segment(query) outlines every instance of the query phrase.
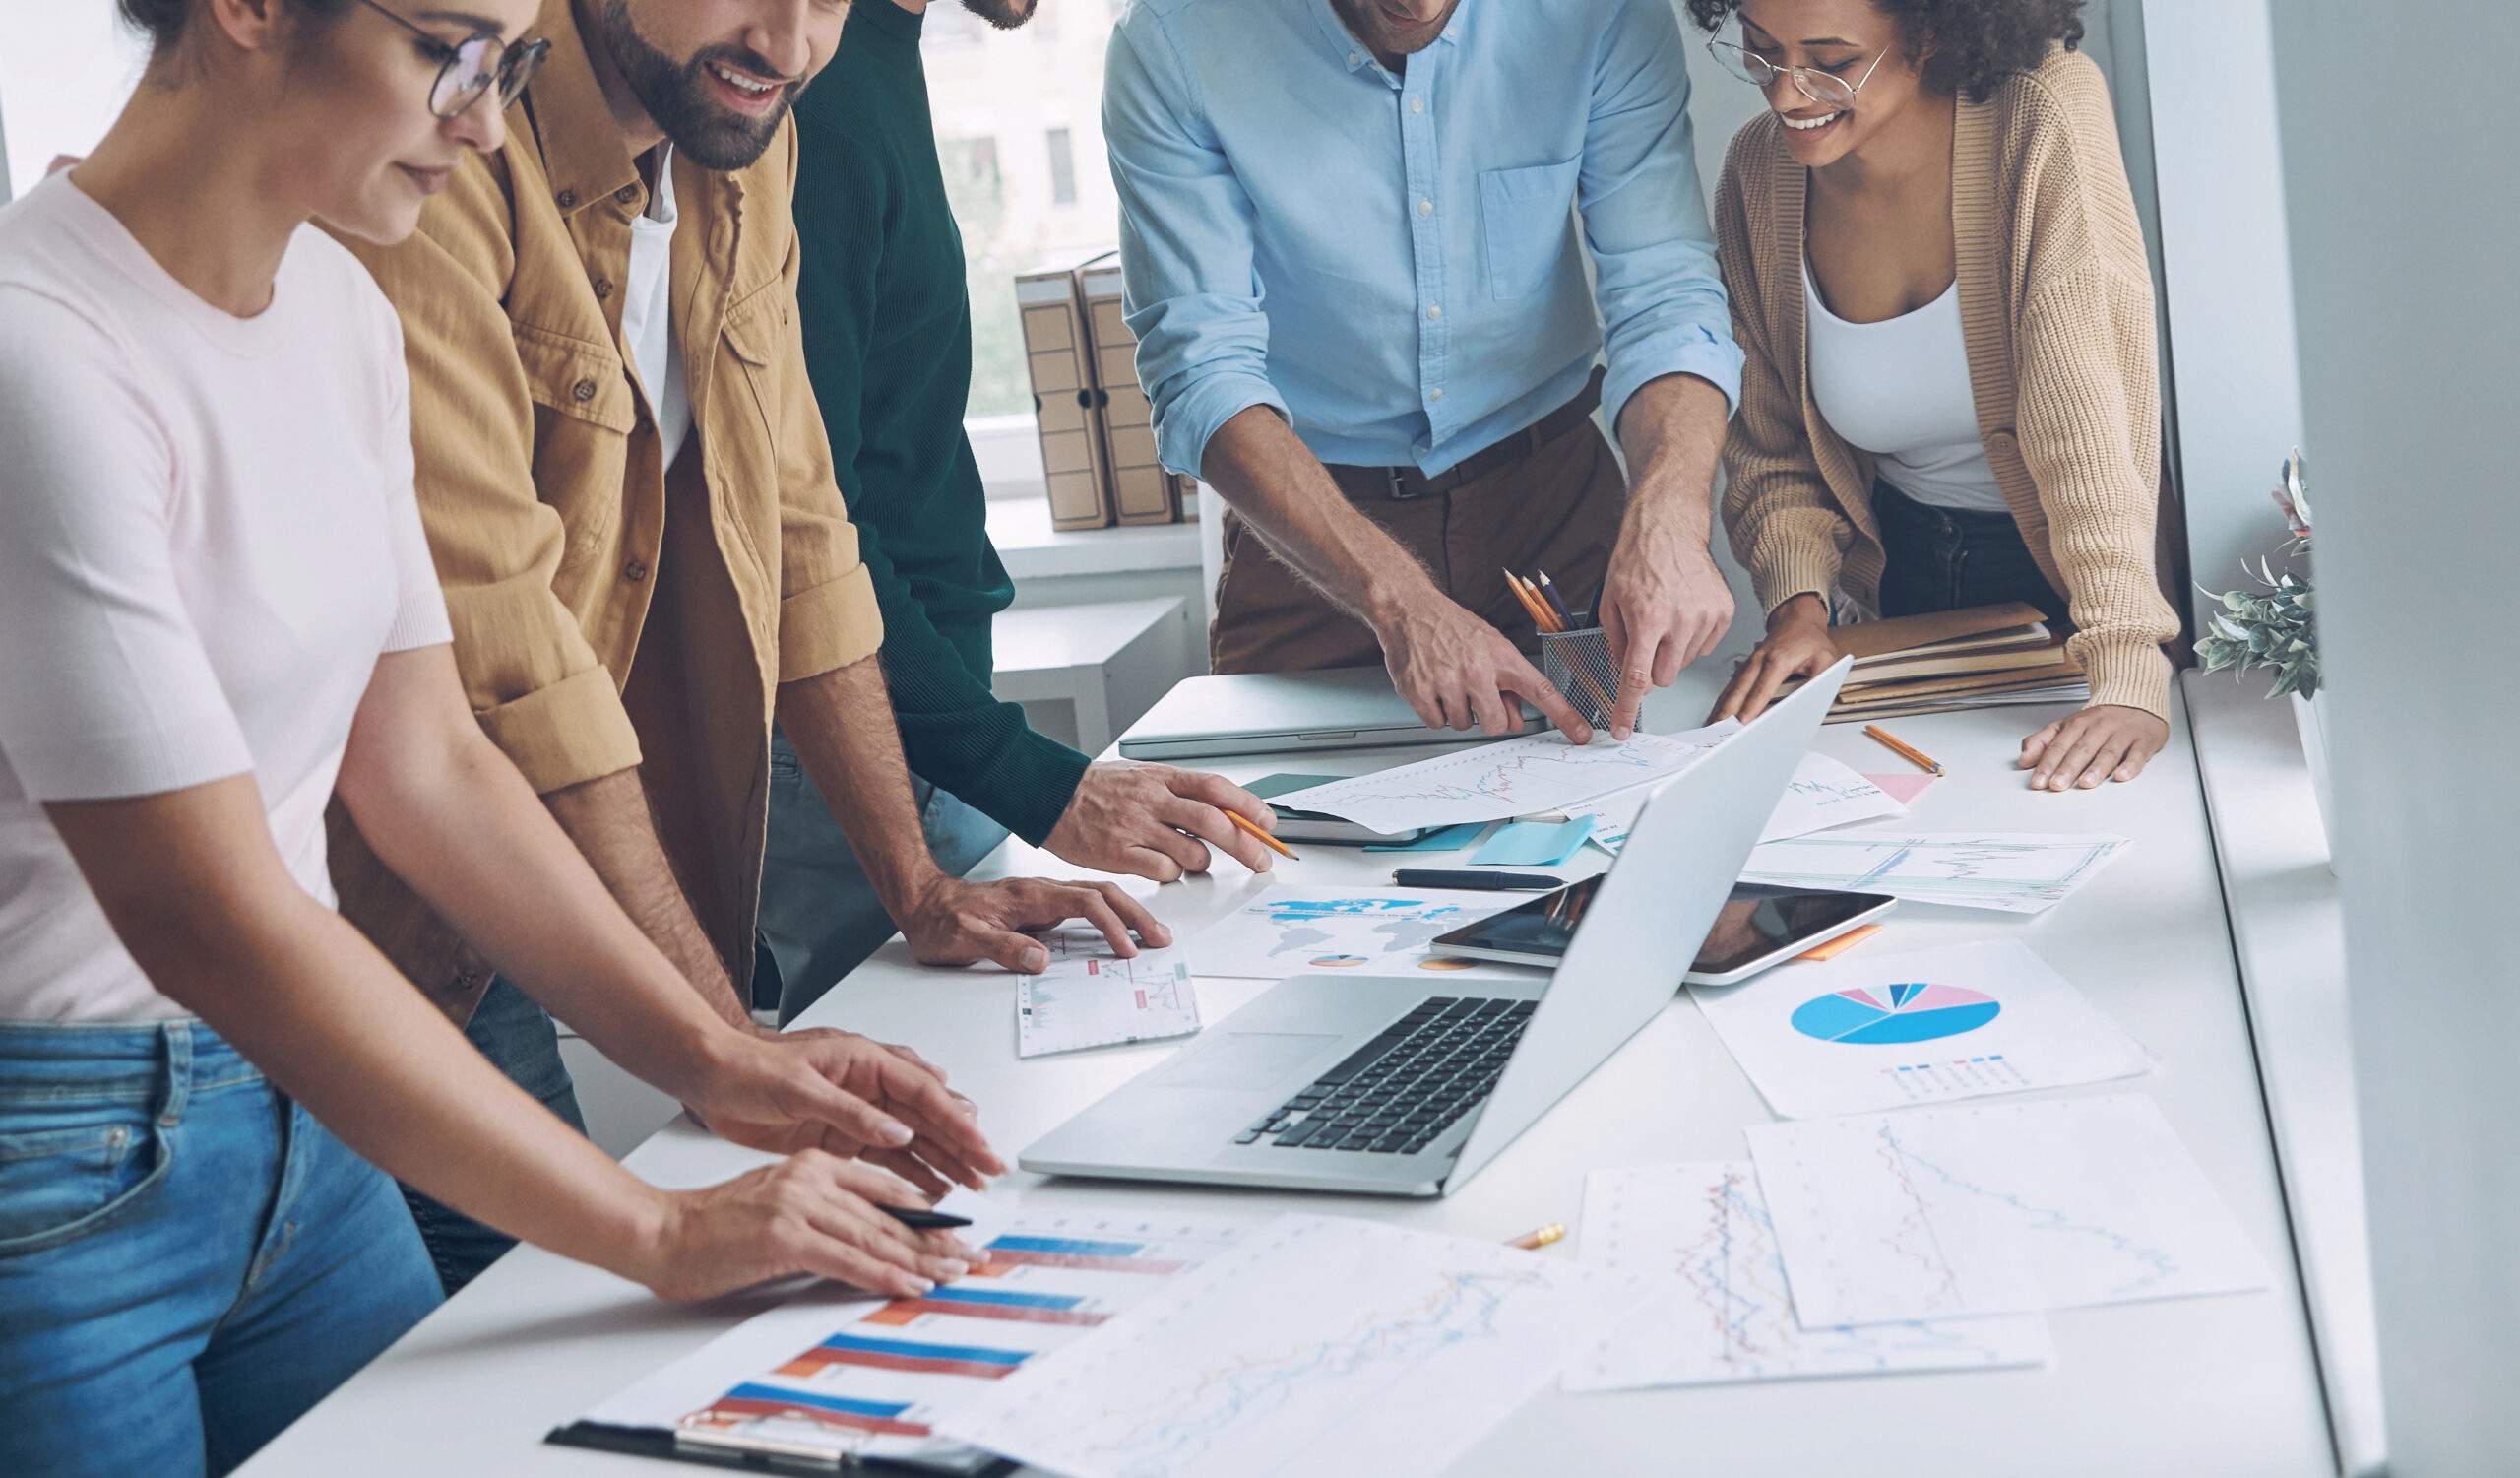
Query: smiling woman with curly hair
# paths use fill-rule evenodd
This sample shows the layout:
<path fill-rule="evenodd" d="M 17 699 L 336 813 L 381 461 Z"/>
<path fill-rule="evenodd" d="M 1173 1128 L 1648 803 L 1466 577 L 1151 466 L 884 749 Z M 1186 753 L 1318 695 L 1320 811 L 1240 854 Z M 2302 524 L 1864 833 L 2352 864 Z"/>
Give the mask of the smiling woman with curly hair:
<path fill-rule="evenodd" d="M 1727 688 L 1718 715 L 1755 716 L 1790 679 L 1814 675 L 1835 659 L 1832 614 L 1894 616 L 2019 601 L 2073 628 L 2067 651 L 2091 680 L 2091 704 L 2026 739 L 2019 761 L 2035 789 L 2059 791 L 2132 779 L 2167 740 L 2168 661 L 2160 648 L 2179 627 L 2156 576 L 2160 416 L 2150 271 L 2101 73 L 2079 52 L 2082 0 L 1686 0 L 1716 61 L 1763 91 L 1769 107 L 1733 139 L 1715 210 L 1720 259 L 1747 367 L 1725 453 L 1727 530 L 1768 614 L 1768 636 Z"/>

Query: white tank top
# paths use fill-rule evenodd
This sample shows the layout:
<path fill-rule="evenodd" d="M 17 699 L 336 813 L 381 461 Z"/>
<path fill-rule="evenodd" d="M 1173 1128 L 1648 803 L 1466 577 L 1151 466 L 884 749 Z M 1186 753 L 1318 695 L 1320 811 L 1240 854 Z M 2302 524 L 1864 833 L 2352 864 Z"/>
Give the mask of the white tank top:
<path fill-rule="evenodd" d="M 1831 312 L 1814 283 L 1806 258 L 1803 264 L 1810 380 L 1814 402 L 1826 422 L 1843 440 L 1875 456 L 1878 477 L 1918 501 L 1948 508 L 1991 512 L 2010 511 L 1980 441 L 1956 282 L 1932 302 L 1915 311 L 1877 323 L 1850 323 Z"/>

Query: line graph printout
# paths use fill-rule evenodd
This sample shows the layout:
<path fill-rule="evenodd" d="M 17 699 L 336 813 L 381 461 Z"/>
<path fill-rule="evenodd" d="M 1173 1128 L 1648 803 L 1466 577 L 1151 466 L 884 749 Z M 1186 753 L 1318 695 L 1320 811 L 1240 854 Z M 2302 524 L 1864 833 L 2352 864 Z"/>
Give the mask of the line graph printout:
<path fill-rule="evenodd" d="M 1950 833 L 1895 835 L 1863 834 L 1807 836 L 1763 844 L 1753 850 L 1742 874 L 1743 881 L 1833 890 L 1880 892 L 1919 902 L 2025 913 L 2043 912 L 2084 885 L 2128 845 L 2127 838 L 2110 835 Z"/>
<path fill-rule="evenodd" d="M 1761 842 L 1783 840 L 1863 821 L 1906 816 L 1906 806 L 1860 773 L 1831 757 L 1816 753 L 1805 753 L 1761 834 Z"/>
<path fill-rule="evenodd" d="M 1811 1118 L 2120 1079 L 2150 1071 L 2152 1056 L 2024 943 L 2006 940 L 1783 967 L 1736 986 L 1688 988 L 1697 1005 L 1770 1107 L 1784 1118 Z"/>
<path fill-rule="evenodd" d="M 1201 1025 L 1190 963 L 1180 947 L 1146 949 L 1126 960 L 1113 954 L 1102 934 L 1079 930 L 1062 930 L 1042 937 L 1052 959 L 1042 974 L 1018 977 L 1016 992 L 1019 1056 L 1027 1058 L 1083 1049 L 1183 1036 L 1197 1032 Z"/>
<path fill-rule="evenodd" d="M 1873 781 L 1826 755 L 1806 752 L 1762 833 L 1761 841 L 1781 840 L 1864 821 L 1907 816 L 1907 806 Z M 1654 789 L 1650 784 L 1631 788 L 1567 809 L 1570 818 L 1592 817 L 1595 827 L 1588 841 L 1615 857 L 1623 847 L 1636 816 Z"/>
<path fill-rule="evenodd" d="M 1272 886 L 1207 928 L 1184 946 L 1195 954 L 1200 970 L 1210 975 L 1274 980 L 1316 971 L 1418 971 L 1527 980 L 1532 972 L 1522 967 L 1427 954 L 1428 945 L 1439 935 L 1512 907 L 1518 896 L 1484 891 L 1314 887 L 1281 884 Z"/>
<path fill-rule="evenodd" d="M 1379 831 L 1494 820 L 1545 811 L 1567 811 L 1597 798 L 1681 774 L 1741 730 L 1737 720 L 1672 735 L 1636 734 L 1618 743 L 1604 735 L 1579 747 L 1554 731 L 1493 743 L 1365 775 L 1347 778 L 1274 798 L 1278 804 L 1333 814 Z"/>
<path fill-rule="evenodd" d="M 946 1430 L 963 1441 L 1076 1478 L 1260 1478 L 1264 1475 L 1366 1474 L 1394 1478 L 1440 1473 L 1629 1311 L 1635 1288 L 1600 1272 L 1494 1244 L 1344 1218 L 1287 1214 L 1118 1319 L 1013 1377 L 948 1418 Z"/>
<path fill-rule="evenodd" d="M 937 1433 L 938 1419 L 1148 1298 L 1247 1235 L 1249 1222 L 1106 1213 L 1016 1215 L 975 1246 L 984 1259 L 960 1281 L 935 1287 L 926 1298 L 881 1301 L 822 1283 L 739 1325 L 688 1357 L 635 1384 L 588 1415 L 589 1423 L 673 1433 L 678 1445 L 722 1451 L 838 1460 L 850 1457 L 905 1461 L 945 1472 L 982 1473 L 994 1460 L 989 1453 Z"/>
<path fill-rule="evenodd" d="M 2265 1265 L 2149 1096 L 2118 1095 L 2002 1105 L 1977 1105 L 1754 1125 L 1745 1130 L 1790 1276 L 1794 1310 L 1804 1326 L 1951 1318 L 2243 1291 L 2266 1287 Z"/>
<path fill-rule="evenodd" d="M 1749 1161 L 1713 1161 L 1594 1171 L 1587 1177 L 1581 1232 L 1583 1263 L 1657 1286 L 1657 1290 L 1618 1330 L 1576 1359 L 1563 1381 L 1567 1390 L 1587 1391 L 1912 1371 L 1984 1369 L 2047 1364 L 2050 1350 L 2043 1318 L 2027 1316 L 1805 1329 L 1796 1319 L 1770 1218 Z"/>

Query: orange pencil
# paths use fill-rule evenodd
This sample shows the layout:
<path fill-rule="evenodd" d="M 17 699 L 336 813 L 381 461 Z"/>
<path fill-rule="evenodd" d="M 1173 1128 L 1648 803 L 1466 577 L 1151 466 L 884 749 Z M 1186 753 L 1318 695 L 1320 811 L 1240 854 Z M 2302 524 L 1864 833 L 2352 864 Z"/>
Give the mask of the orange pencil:
<path fill-rule="evenodd" d="M 1558 634 L 1564 629 L 1545 607 L 1509 568 L 1502 572 L 1511 590 L 1533 619 L 1538 629 L 1546 634 Z"/>
<path fill-rule="evenodd" d="M 1249 820 L 1237 811 L 1228 809 L 1224 812 L 1232 823 L 1273 850 L 1290 860 L 1300 861 L 1299 857 L 1272 834 Z"/>
<path fill-rule="evenodd" d="M 1864 734 L 1923 770 L 1937 776 L 1946 775 L 1944 766 L 1919 750 L 1892 736 L 1877 725 L 1865 725 Z"/>

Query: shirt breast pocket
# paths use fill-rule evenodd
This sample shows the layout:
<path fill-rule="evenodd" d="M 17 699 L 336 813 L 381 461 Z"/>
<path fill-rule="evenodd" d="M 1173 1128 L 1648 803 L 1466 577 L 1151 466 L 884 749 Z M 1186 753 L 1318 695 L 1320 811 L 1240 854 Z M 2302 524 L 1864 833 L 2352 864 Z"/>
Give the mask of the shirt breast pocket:
<path fill-rule="evenodd" d="M 762 442 L 776 462 L 782 404 L 779 363 L 781 332 L 788 319 L 784 311 L 785 295 L 776 282 L 742 298 L 728 309 L 722 331 L 724 343 L 732 357 L 737 374 L 750 393 Z"/>
<path fill-rule="evenodd" d="M 1582 162 L 1580 157 L 1557 162 L 1483 171 L 1480 176 L 1480 204 L 1490 293 L 1497 301 L 1524 297 L 1544 287 L 1568 242 L 1571 215 Z"/>
<path fill-rule="evenodd" d="M 625 442 L 638 421 L 635 395 L 618 356 L 606 348 L 567 335 L 521 324 L 513 332 L 519 359 L 536 413 L 536 460 L 537 475 L 547 468 L 568 469 L 569 476 L 536 477 L 542 493 L 563 519 L 566 543 L 561 565 L 570 568 L 604 550 L 621 516 L 623 495 L 619 478 L 591 475 L 591 471 L 621 466 L 620 452 L 602 459 L 592 454 L 594 441 Z"/>

